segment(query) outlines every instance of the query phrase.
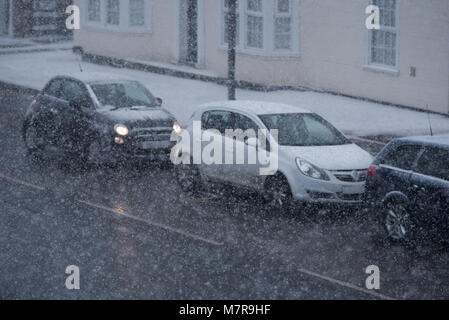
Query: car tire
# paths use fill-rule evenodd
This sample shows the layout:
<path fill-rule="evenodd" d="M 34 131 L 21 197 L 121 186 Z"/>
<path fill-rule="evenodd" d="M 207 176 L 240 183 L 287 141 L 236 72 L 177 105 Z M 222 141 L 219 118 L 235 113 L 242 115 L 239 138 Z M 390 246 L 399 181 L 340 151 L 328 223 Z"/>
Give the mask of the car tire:
<path fill-rule="evenodd" d="M 185 194 L 189 195 L 193 195 L 197 194 L 200 189 L 201 185 L 201 177 L 199 171 L 198 166 L 192 163 L 194 162 L 190 158 L 190 164 L 184 164 L 183 162 L 175 165 L 175 170 L 176 178 L 181 189 Z"/>
<path fill-rule="evenodd" d="M 413 225 L 411 219 L 410 210 L 407 204 L 403 201 L 398 201 L 392 200 L 385 203 L 383 210 L 383 224 L 386 235 L 387 240 L 394 243 L 411 243 L 414 239 Z"/>
<path fill-rule="evenodd" d="M 265 184 L 264 193 L 264 199 L 268 210 L 276 210 L 288 212 L 291 210 L 293 200 L 291 191 L 290 186 L 287 179 L 282 175 L 278 175 L 273 177 L 268 178 Z"/>

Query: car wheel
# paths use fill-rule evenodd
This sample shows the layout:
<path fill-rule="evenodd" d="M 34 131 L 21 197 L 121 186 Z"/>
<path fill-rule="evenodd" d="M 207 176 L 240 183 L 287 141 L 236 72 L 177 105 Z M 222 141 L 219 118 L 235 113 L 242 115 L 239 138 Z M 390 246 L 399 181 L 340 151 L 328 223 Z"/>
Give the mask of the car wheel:
<path fill-rule="evenodd" d="M 265 185 L 265 189 L 264 196 L 268 209 L 286 210 L 290 209 L 292 204 L 292 196 L 289 184 L 286 178 L 282 176 L 276 176 L 268 179 Z"/>
<path fill-rule="evenodd" d="M 201 184 L 201 177 L 197 165 L 193 165 L 191 160 L 190 162 L 191 164 L 186 164 L 182 163 L 175 165 L 176 178 L 183 192 L 187 194 L 194 194 L 198 192 Z"/>
<path fill-rule="evenodd" d="M 384 225 L 387 233 L 387 237 L 391 240 L 396 241 L 407 241 L 411 239 L 412 231 L 412 225 L 410 219 L 410 214 L 408 209 L 406 205 L 402 202 L 398 202 L 390 201 L 385 205 L 384 214 Z"/>

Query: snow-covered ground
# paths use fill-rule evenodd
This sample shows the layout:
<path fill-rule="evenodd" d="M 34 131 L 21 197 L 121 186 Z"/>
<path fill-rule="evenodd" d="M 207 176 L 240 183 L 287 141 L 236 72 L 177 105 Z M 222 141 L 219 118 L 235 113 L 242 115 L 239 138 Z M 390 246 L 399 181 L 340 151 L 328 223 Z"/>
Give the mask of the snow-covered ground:
<path fill-rule="evenodd" d="M 237 90 L 237 98 L 243 100 L 258 100 L 291 104 L 311 110 L 321 115 L 347 134 L 360 136 L 377 135 L 390 135 L 401 136 L 429 134 L 428 118 L 426 113 L 323 93 L 290 91 L 260 92 L 245 90 Z M 157 96 L 163 98 L 165 108 L 172 112 L 181 123 L 185 122 L 199 105 L 209 102 L 227 99 L 226 87 L 215 84 L 126 69 L 121 69 L 82 62 L 83 73 L 105 73 L 113 77 L 130 77 L 142 82 Z M 79 73 L 80 57 L 68 51 L 56 51 L 52 52 L 42 52 L 8 55 L 0 55 L 0 80 L 37 89 L 41 89 L 48 80 L 54 76 L 62 74 L 74 74 Z M 434 132 L 439 133 L 449 133 L 449 117 L 432 114 L 430 116 Z"/>

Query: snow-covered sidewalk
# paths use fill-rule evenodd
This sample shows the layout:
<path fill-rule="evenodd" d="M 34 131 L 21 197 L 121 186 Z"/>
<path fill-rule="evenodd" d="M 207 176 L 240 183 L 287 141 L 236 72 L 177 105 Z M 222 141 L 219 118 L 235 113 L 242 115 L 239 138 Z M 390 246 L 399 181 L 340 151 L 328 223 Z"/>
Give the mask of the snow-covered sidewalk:
<path fill-rule="evenodd" d="M 2 36 L 0 36 L 0 54 L 6 54 L 25 53 L 43 51 L 70 50 L 73 48 L 73 41 L 71 41 L 60 39 L 55 39 L 43 37 L 35 38 L 13 38 Z"/>
<path fill-rule="evenodd" d="M 237 98 L 241 100 L 257 100 L 286 103 L 311 110 L 321 115 L 347 134 L 359 136 L 384 135 L 402 136 L 429 134 L 428 118 L 426 113 L 350 98 L 323 93 L 290 91 L 261 92 L 246 90 L 237 90 Z M 227 92 L 225 87 L 216 84 L 127 69 L 121 69 L 82 62 L 83 73 L 106 73 L 113 77 L 130 77 L 143 83 L 157 96 L 163 98 L 165 108 L 174 114 L 181 123 L 185 122 L 199 105 L 208 102 L 227 99 Z M 57 75 L 79 73 L 80 57 L 69 51 L 53 51 L 7 55 L 0 55 L 0 81 L 11 83 L 40 90 L 49 79 Z M 449 133 L 449 117 L 432 114 L 430 116 L 434 132 L 439 133 Z"/>

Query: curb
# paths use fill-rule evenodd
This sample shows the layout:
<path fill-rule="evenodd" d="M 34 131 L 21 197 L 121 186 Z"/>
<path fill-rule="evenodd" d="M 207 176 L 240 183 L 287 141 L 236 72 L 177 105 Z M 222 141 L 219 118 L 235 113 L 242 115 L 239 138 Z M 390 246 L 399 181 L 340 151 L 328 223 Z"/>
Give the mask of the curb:
<path fill-rule="evenodd" d="M 103 65 L 111 66 L 117 68 L 124 68 L 141 71 L 165 75 L 194 80 L 198 80 L 206 82 L 215 83 L 221 85 L 228 85 L 228 78 L 217 77 L 199 74 L 186 71 L 176 70 L 164 67 L 126 60 L 83 52 L 81 47 L 74 47 L 73 51 L 76 53 L 81 54 L 82 61 Z M 236 87 L 240 89 L 245 89 L 257 91 L 267 92 L 283 90 L 308 91 L 315 91 L 320 92 L 322 91 L 300 86 L 265 85 L 241 80 L 236 80 Z"/>
<path fill-rule="evenodd" d="M 9 55 L 13 54 L 30 53 L 48 52 L 61 51 L 69 51 L 73 49 L 69 48 L 39 48 L 35 49 L 29 48 L 31 49 L 20 49 L 8 51 L 4 51 L 0 50 L 0 55 Z"/>

